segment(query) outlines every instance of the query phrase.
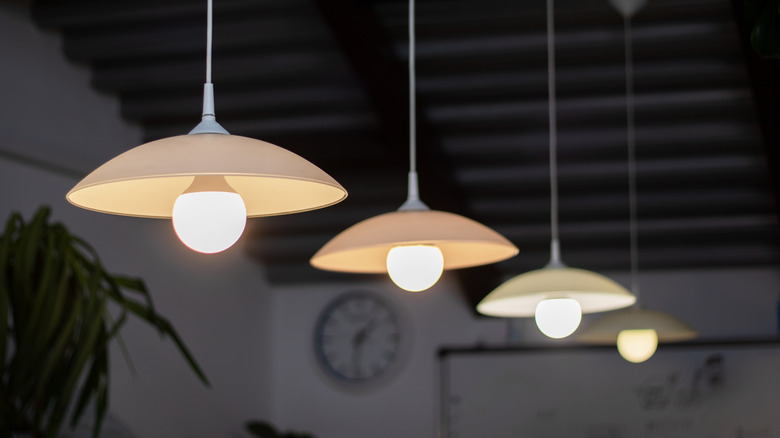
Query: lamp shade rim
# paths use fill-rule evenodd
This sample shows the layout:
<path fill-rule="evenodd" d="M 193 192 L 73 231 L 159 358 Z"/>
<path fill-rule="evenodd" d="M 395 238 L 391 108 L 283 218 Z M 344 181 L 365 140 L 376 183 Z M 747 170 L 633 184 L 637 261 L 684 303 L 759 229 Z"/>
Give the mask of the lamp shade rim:
<path fill-rule="evenodd" d="M 261 175 L 245 173 L 214 172 L 190 173 L 183 172 L 178 174 L 164 175 L 153 175 L 137 178 L 130 177 L 121 179 L 110 180 L 75 186 L 66 195 L 66 200 L 73 205 L 83 209 L 110 214 L 115 214 L 132 217 L 160 219 L 170 219 L 172 214 L 144 214 L 124 213 L 109 209 L 103 209 L 86 204 L 80 203 L 74 199 L 74 195 L 80 191 L 106 184 L 133 181 L 162 179 L 174 177 L 188 178 L 189 181 L 200 176 L 224 176 L 228 181 L 232 177 L 237 177 L 259 179 L 271 179 L 278 178 L 293 181 L 322 185 L 343 191 L 343 196 L 327 203 L 300 209 L 276 212 L 260 213 L 247 212 L 247 217 L 266 217 L 310 211 L 335 205 L 347 198 L 348 194 L 346 190 L 338 184 L 331 184 L 325 181 L 303 178 L 287 177 L 275 175 Z"/>
<path fill-rule="evenodd" d="M 387 272 L 386 261 L 388 252 L 394 247 L 413 245 L 433 245 L 440 249 L 444 258 L 444 269 L 456 269 L 498 262 L 516 255 L 519 251 L 515 245 L 495 231 L 475 221 L 453 213 L 431 210 L 412 210 L 408 211 L 396 211 L 372 217 L 351 226 L 334 237 L 313 256 L 310 261 L 311 265 L 319 269 L 341 272 L 366 273 L 380 273 Z"/>
<path fill-rule="evenodd" d="M 518 275 L 507 281 L 491 292 L 478 304 L 477 311 L 482 314 L 501 317 L 531 317 L 535 315 L 537 305 L 546 299 L 563 298 L 573 298 L 579 302 L 583 314 L 600 312 L 627 307 L 635 303 L 636 297 L 618 283 L 600 274 L 583 269 L 568 267 L 560 267 L 550 268 L 546 267 Z"/>
<path fill-rule="evenodd" d="M 385 255 L 393 248 L 401 246 L 426 245 L 435 246 L 440 249 L 444 258 L 444 270 L 457 269 L 498 262 L 518 254 L 516 253 L 509 255 L 510 251 L 504 246 L 475 240 L 441 240 L 407 240 L 356 248 L 361 252 L 384 253 Z M 311 265 L 319 269 L 341 272 L 370 273 L 383 273 L 387 271 L 386 264 L 377 264 L 367 267 L 357 267 L 339 264 L 336 259 L 349 254 L 345 251 L 340 253 L 328 254 L 316 254 L 310 259 Z M 453 246 L 460 246 L 462 251 L 470 246 L 483 248 L 489 246 L 494 246 L 496 255 L 491 258 L 485 258 L 477 264 L 465 263 L 460 263 L 451 256 L 451 250 Z"/>

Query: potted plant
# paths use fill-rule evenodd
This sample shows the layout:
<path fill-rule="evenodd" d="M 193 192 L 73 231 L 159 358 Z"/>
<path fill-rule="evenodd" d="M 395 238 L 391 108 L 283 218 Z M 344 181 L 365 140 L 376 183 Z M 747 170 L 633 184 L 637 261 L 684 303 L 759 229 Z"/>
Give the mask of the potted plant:
<path fill-rule="evenodd" d="M 44 207 L 39 210 L 30 222 L 25 222 L 19 213 L 12 214 L 0 239 L 0 437 L 25 436 L 36 438 L 56 438 L 67 421 L 71 429 L 76 426 L 86 409 L 94 409 L 93 437 L 97 438 L 108 407 L 109 393 L 109 344 L 119 336 L 120 330 L 131 314 L 152 325 L 164 336 L 170 337 L 193 371 L 204 384 L 208 385 L 207 378 L 169 321 L 155 311 L 150 295 L 141 280 L 111 274 L 106 271 L 93 248 L 83 240 L 71 234 L 63 224 L 49 222 L 50 209 Z"/>

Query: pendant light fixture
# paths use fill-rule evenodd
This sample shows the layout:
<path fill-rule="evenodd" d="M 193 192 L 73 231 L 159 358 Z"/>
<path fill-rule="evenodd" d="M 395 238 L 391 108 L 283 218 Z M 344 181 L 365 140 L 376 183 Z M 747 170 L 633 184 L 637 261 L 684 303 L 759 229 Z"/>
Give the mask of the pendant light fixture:
<path fill-rule="evenodd" d="M 693 339 L 697 334 L 695 330 L 680 320 L 666 313 L 643 308 L 638 304 L 631 308 L 614 312 L 598 319 L 585 328 L 578 337 L 583 342 L 598 344 L 616 344 L 619 352 L 623 358 L 630 362 L 637 363 L 643 362 L 653 356 L 659 342 L 676 342 Z M 633 68 L 631 18 L 644 4 L 646 0 L 609 0 L 620 13 L 624 19 L 626 93 L 629 190 L 630 257 L 631 265 L 630 271 L 632 291 L 638 300 L 639 294 L 638 263 L 638 246 L 636 170 L 636 156 Z"/>
<path fill-rule="evenodd" d="M 567 337 L 578 328 L 582 313 L 591 313 L 617 309 L 632 305 L 636 298 L 619 284 L 604 276 L 587 270 L 568 267 L 561 261 L 558 222 L 557 140 L 557 128 L 555 71 L 554 0 L 547 0 L 548 78 L 549 108 L 550 158 L 551 218 L 551 260 L 545 267 L 516 276 L 501 285 L 485 297 L 477 306 L 477 311 L 488 316 L 509 317 L 535 317 L 537 325 L 542 332 L 549 337 L 557 339 Z"/>
<path fill-rule="evenodd" d="M 213 9 L 212 0 L 207 1 L 207 49 L 202 121 L 188 134 L 150 142 L 129 150 L 104 164 L 79 182 L 66 196 L 69 202 L 79 207 L 104 213 L 150 218 L 172 218 L 175 231 L 183 243 L 199 253 L 215 253 L 231 247 L 242 234 L 247 217 L 278 215 L 308 211 L 335 204 L 346 198 L 347 191 L 326 173 L 300 156 L 267 142 L 229 134 L 215 119 L 213 85 L 211 81 L 211 62 Z"/>
<path fill-rule="evenodd" d="M 409 0 L 409 59 L 410 169 L 408 177 L 408 196 L 406 202 L 396 211 L 369 218 L 354 225 L 334 237 L 312 257 L 311 263 L 314 267 L 325 270 L 354 273 L 387 273 L 395 284 L 408 291 L 416 292 L 428 289 L 436 283 L 444 270 L 477 266 L 496 262 L 512 257 L 518 253 L 516 246 L 495 231 L 475 221 L 453 213 L 432 210 L 419 199 L 416 164 L 416 94 L 414 0 Z"/>

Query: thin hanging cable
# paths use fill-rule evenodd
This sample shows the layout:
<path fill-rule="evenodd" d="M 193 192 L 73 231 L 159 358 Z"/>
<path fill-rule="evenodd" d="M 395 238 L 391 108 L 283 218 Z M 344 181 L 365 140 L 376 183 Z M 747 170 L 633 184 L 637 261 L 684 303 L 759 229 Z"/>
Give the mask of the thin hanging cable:
<path fill-rule="evenodd" d="M 555 55 L 554 0 L 547 0 L 547 31 L 548 77 L 549 121 L 549 130 L 550 154 L 549 158 L 550 174 L 551 212 L 550 216 L 551 226 L 551 262 L 555 263 L 560 261 L 558 214 L 558 191 L 557 168 L 557 124 L 556 101 L 556 86 Z"/>
<path fill-rule="evenodd" d="M 627 133 L 629 188 L 629 220 L 630 242 L 630 266 L 631 288 L 633 293 L 639 300 L 638 257 L 638 242 L 636 168 L 636 160 L 634 94 L 632 34 L 631 21 L 630 16 L 624 16 L 625 61 L 626 93 Z"/>
<path fill-rule="evenodd" d="M 419 188 L 417 172 L 417 164 L 416 153 L 417 149 L 416 134 L 416 79 L 415 56 L 415 0 L 409 0 L 409 15 L 408 19 L 409 45 L 409 60 L 408 64 L 409 68 L 409 159 L 408 189 L 407 200 L 399 209 L 399 211 L 417 211 L 430 209 L 419 199 Z"/>
<path fill-rule="evenodd" d="M 213 23 L 213 0 L 207 0 L 207 42 L 206 65 L 206 83 L 212 83 L 212 45 Z"/>
<path fill-rule="evenodd" d="M 189 134 L 203 134 L 207 133 L 214 134 L 229 134 L 222 126 L 217 123 L 215 119 L 214 100 L 214 90 L 212 82 L 212 57 L 213 23 L 213 0 L 207 0 L 207 30 L 206 53 L 206 79 L 203 89 L 203 102 L 202 121 Z"/>
<path fill-rule="evenodd" d="M 417 168 L 416 157 L 416 77 L 415 54 L 415 0 L 409 0 L 409 22 L 408 26 L 409 38 L 409 111 L 410 118 L 409 127 L 410 155 L 410 173 L 416 173 Z"/>

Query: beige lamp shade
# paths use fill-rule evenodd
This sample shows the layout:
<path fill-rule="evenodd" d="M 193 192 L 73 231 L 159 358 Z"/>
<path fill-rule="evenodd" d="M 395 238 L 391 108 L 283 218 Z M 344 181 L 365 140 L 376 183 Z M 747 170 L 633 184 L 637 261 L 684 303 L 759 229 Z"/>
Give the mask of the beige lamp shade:
<path fill-rule="evenodd" d="M 478 304 L 477 309 L 481 314 L 500 317 L 534 317 L 538 303 L 544 300 L 556 298 L 572 298 L 579 302 L 583 314 L 618 309 L 632 305 L 636 298 L 616 282 L 602 275 L 586 270 L 562 266 L 560 267 L 547 267 L 521 274 L 505 282 L 489 294 Z"/>
<path fill-rule="evenodd" d="M 586 343 L 611 345 L 616 344 L 619 332 L 626 330 L 656 330 L 659 342 L 678 342 L 693 339 L 697 336 L 697 332 L 687 324 L 675 317 L 664 312 L 641 308 L 631 308 L 608 314 L 594 321 L 581 331 L 578 337 L 579 340 Z"/>
<path fill-rule="evenodd" d="M 475 266 L 497 262 L 512 257 L 518 253 L 517 247 L 508 240 L 493 230 L 475 221 L 456 214 L 433 210 L 408 210 L 387 213 L 364 220 L 343 231 L 332 239 L 312 257 L 311 263 L 314 267 L 325 270 L 356 273 L 387 273 L 387 255 L 393 247 L 409 245 L 430 245 L 438 247 L 442 253 L 444 261 L 444 269 L 455 269 Z"/>
<path fill-rule="evenodd" d="M 100 212 L 121 215 L 154 218 L 171 218 L 175 201 L 190 185 L 196 176 L 223 176 L 227 182 L 244 201 L 248 217 L 269 216 L 313 210 L 335 204 L 346 198 L 347 192 L 341 185 L 319 168 L 298 155 L 269 143 L 241 136 L 208 133 L 170 137 L 138 146 L 110 160 L 83 179 L 67 195 L 68 201 L 79 207 Z"/>

